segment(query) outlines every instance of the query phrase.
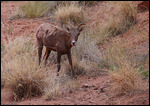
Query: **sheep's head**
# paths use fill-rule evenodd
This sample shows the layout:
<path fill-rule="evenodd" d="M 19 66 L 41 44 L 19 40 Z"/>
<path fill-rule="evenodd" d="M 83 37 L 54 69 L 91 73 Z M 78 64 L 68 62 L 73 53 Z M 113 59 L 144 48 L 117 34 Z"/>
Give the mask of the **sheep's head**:
<path fill-rule="evenodd" d="M 85 24 L 81 24 L 77 26 L 73 26 L 69 24 L 69 26 L 66 26 L 66 29 L 70 36 L 71 44 L 72 46 L 76 46 L 75 45 L 78 39 L 78 35 L 79 36 L 81 31 L 83 31 L 84 27 Z"/>

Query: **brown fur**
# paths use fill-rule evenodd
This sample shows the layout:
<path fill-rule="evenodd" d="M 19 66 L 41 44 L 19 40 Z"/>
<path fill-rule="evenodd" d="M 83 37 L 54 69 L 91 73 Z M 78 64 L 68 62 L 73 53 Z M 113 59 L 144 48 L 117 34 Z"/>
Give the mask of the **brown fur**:
<path fill-rule="evenodd" d="M 73 76 L 74 76 L 74 72 L 72 66 L 71 51 L 71 47 L 75 44 L 78 39 L 78 37 L 80 33 L 83 29 L 83 27 L 80 27 L 84 24 L 81 24 L 77 27 L 70 27 L 72 28 L 66 27 L 67 30 L 65 30 L 56 26 L 53 25 L 49 23 L 44 23 L 46 24 L 42 24 L 38 29 L 36 33 L 36 35 L 38 46 L 39 63 L 40 66 L 42 52 L 43 46 L 43 44 L 46 48 L 46 51 L 44 56 L 43 59 L 45 62 L 46 65 L 46 61 L 49 56 L 50 52 L 52 51 L 56 51 L 57 53 L 57 58 L 58 66 L 57 64 L 58 71 L 59 73 L 60 67 L 61 55 L 66 54 L 67 54 L 69 62 L 71 66 Z M 59 75 L 58 72 L 57 75 Z"/>

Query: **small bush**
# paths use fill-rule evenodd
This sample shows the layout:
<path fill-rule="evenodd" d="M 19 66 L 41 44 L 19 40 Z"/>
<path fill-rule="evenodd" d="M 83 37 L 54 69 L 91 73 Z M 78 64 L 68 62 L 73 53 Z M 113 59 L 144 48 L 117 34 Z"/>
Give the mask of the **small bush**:
<path fill-rule="evenodd" d="M 56 75 L 53 71 L 53 75 L 52 73 L 52 69 L 49 69 L 49 72 L 46 74 L 49 76 L 47 76 L 45 81 L 47 84 L 44 89 L 44 98 L 47 100 L 55 99 L 56 97 L 61 96 L 62 93 L 70 92 L 76 89 L 77 87 L 78 89 L 77 82 L 73 80 L 72 80 L 67 76 L 66 75 L 57 77 Z"/>
<path fill-rule="evenodd" d="M 149 70 L 145 70 L 147 71 L 142 72 L 142 75 L 147 78 L 149 77 Z"/>
<path fill-rule="evenodd" d="M 85 31 L 80 34 L 79 39 L 77 43 L 77 46 L 73 48 L 72 52 L 74 56 L 77 56 L 77 58 L 80 62 L 82 59 L 88 60 L 92 62 L 98 63 L 101 64 L 103 63 L 103 58 L 104 60 L 103 54 L 98 48 L 98 46 L 96 46 L 96 43 L 93 37 L 93 33 L 91 33 L 91 30 L 85 29 Z"/>
<path fill-rule="evenodd" d="M 110 73 L 111 78 L 112 82 L 113 90 L 118 92 L 119 93 L 126 93 L 135 90 L 143 90 L 144 88 L 143 86 L 141 74 L 137 71 L 139 70 L 135 68 L 135 64 L 130 62 L 127 57 L 126 50 L 124 46 L 123 47 L 124 40 L 120 39 L 118 39 L 111 42 L 107 48 L 106 46 L 106 56 L 108 64 L 111 70 Z"/>
<path fill-rule="evenodd" d="M 23 18 L 27 16 L 22 12 L 21 12 L 20 8 L 16 8 L 18 9 L 14 12 L 13 11 L 12 15 L 7 19 L 12 20 Z"/>
<path fill-rule="evenodd" d="M 146 78 L 150 77 L 149 76 L 149 70 L 145 70 L 144 72 L 142 67 L 140 67 L 139 70 L 140 73 Z"/>
<path fill-rule="evenodd" d="M 133 6 L 131 3 L 132 2 L 125 1 L 123 2 L 118 2 L 119 8 L 120 8 L 121 20 L 119 21 L 122 21 L 122 25 L 121 23 L 118 27 L 120 27 L 118 34 L 119 33 L 120 34 L 125 32 L 129 29 L 134 25 L 136 24 L 137 20 L 136 19 L 136 15 L 137 11 L 135 10 L 138 10 L 134 7 Z"/>
<path fill-rule="evenodd" d="M 34 96 L 41 95 L 43 91 L 43 89 L 45 85 L 44 78 L 45 80 L 45 74 L 44 69 L 39 69 L 39 67 L 37 63 L 37 60 L 34 55 L 36 47 L 33 44 L 31 40 L 32 39 L 29 39 L 21 37 L 22 38 L 17 38 L 13 41 L 10 41 L 4 45 L 6 45 L 6 47 L 4 51 L 5 52 L 2 59 L 1 58 L 2 65 L 3 81 L 5 81 L 5 87 L 7 87 L 11 89 L 12 90 L 16 100 L 23 98 L 26 98 Z"/>
<path fill-rule="evenodd" d="M 131 23 L 135 24 L 136 22 L 136 17 L 137 9 L 134 7 L 133 6 L 131 3 L 132 2 L 125 1 L 122 1 L 118 2 L 118 3 L 120 10 L 121 13 L 124 19 L 125 20 L 129 21 L 127 25 L 131 26 L 130 25 L 130 23 L 133 24 Z"/>
<path fill-rule="evenodd" d="M 51 75 L 47 77 L 45 81 L 46 81 L 48 85 L 44 88 L 44 97 L 46 100 L 55 99 L 58 95 L 59 97 L 61 86 L 61 82 L 57 81 L 57 79 L 56 75 L 52 74 Z"/>
<path fill-rule="evenodd" d="M 123 67 L 117 68 L 113 71 L 112 71 L 110 75 L 111 75 L 112 84 L 113 86 L 113 90 L 117 91 L 117 93 L 125 93 L 130 92 L 134 90 L 139 90 L 144 89 L 144 86 L 142 82 L 142 78 L 139 72 L 127 63 L 126 64 L 124 63 L 125 64 L 121 66 Z"/>
<path fill-rule="evenodd" d="M 13 30 L 13 28 L 9 26 L 6 30 L 6 32 L 8 35 L 12 34 Z"/>
<path fill-rule="evenodd" d="M 94 36 L 97 40 L 96 42 L 99 44 L 103 44 L 105 40 L 106 41 L 110 39 L 108 38 L 114 37 L 118 35 L 120 35 L 124 33 L 134 26 L 135 25 L 137 21 L 136 16 L 136 8 L 130 3 L 132 2 L 124 1 L 119 1 L 117 2 L 109 2 L 110 7 L 115 9 L 115 12 L 113 14 L 109 12 L 107 12 L 103 15 L 105 16 L 103 21 L 101 21 L 95 24 L 96 25 L 94 29 L 95 30 L 93 36 L 94 34 Z"/>
<path fill-rule="evenodd" d="M 20 8 L 24 13 L 26 16 L 26 17 L 30 18 L 34 18 L 42 16 L 48 11 L 50 7 L 49 6 L 48 4 L 47 6 L 47 2 L 43 1 L 29 1 L 24 4 L 20 6 Z"/>
<path fill-rule="evenodd" d="M 72 22 L 76 25 L 80 23 L 83 23 L 85 21 L 84 18 L 84 13 L 81 7 L 74 3 L 73 4 L 61 6 L 58 6 L 55 12 L 54 13 L 54 19 L 62 26 L 67 22 Z"/>

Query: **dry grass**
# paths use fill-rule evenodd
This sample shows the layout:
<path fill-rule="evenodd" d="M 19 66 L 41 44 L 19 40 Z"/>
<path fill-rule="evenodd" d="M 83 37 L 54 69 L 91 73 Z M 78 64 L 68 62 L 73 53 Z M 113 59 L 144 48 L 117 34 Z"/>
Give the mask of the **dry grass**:
<path fill-rule="evenodd" d="M 73 68 L 75 72 L 76 75 L 84 75 L 85 73 L 85 71 L 84 66 L 83 68 L 80 64 L 80 61 L 77 61 L 77 59 L 74 55 L 72 59 L 73 61 Z M 69 64 L 68 65 L 68 61 L 66 61 L 65 64 L 65 70 L 67 75 L 71 76 L 71 68 Z"/>
<path fill-rule="evenodd" d="M 93 30 L 85 29 L 85 31 L 80 34 L 79 39 L 77 43 L 77 46 L 73 48 L 73 52 L 72 53 L 76 56 L 78 56 L 78 58 L 76 59 L 81 60 L 83 59 L 91 61 L 98 63 L 100 63 L 103 58 L 103 55 L 100 51 L 96 45 L 96 43 L 93 37 L 92 38 L 93 34 L 92 36 L 93 33 L 90 32 Z"/>
<path fill-rule="evenodd" d="M 21 13 L 21 9 L 18 7 L 16 11 L 12 13 L 12 15 L 7 19 L 12 20 L 23 18 L 27 16 L 22 12 Z"/>
<path fill-rule="evenodd" d="M 128 1 L 122 1 L 118 2 L 118 5 L 120 9 L 120 13 L 121 13 L 124 19 L 125 20 L 126 20 L 132 23 L 136 23 L 136 20 L 137 8 L 133 6 L 132 2 Z"/>
<path fill-rule="evenodd" d="M 73 80 L 68 76 L 64 74 L 63 76 L 60 75 L 59 77 L 55 75 L 57 74 L 53 71 L 55 70 L 56 72 L 56 66 L 55 69 L 49 68 L 48 68 L 46 80 L 45 81 L 47 84 L 44 89 L 44 98 L 47 100 L 55 99 L 56 97 L 61 96 L 62 93 L 67 93 L 68 91 L 68 93 L 72 92 L 72 91 L 77 89 L 78 88 L 77 83 L 75 80 Z M 62 70 L 61 71 L 62 73 Z"/>
<path fill-rule="evenodd" d="M 13 28 L 9 26 L 8 26 L 6 30 L 7 35 L 11 35 L 13 31 Z"/>
<path fill-rule="evenodd" d="M 122 39 L 119 38 L 114 40 L 109 44 L 108 44 L 105 51 L 107 63 L 108 63 L 110 67 L 113 66 L 119 67 L 123 65 L 125 63 L 123 62 L 127 60 L 125 48 L 123 44 L 126 42 L 124 41 L 126 40 Z"/>
<path fill-rule="evenodd" d="M 79 1 L 79 4 L 86 6 L 92 6 L 98 3 L 96 2 L 98 1 Z"/>
<path fill-rule="evenodd" d="M 23 98 L 27 98 L 35 96 L 44 95 L 45 99 L 53 99 L 60 95 L 61 95 L 62 92 L 70 92 L 75 89 L 77 88 L 76 83 L 75 81 L 70 79 L 70 77 L 64 75 L 64 76 L 57 77 L 56 74 L 56 65 L 52 64 L 49 65 L 45 67 L 39 67 L 38 63 L 37 48 L 33 42 L 32 39 L 28 38 L 18 37 L 20 38 L 17 38 L 12 41 L 10 39 L 6 44 L 5 42 L 5 47 L 3 51 L 4 53 L 1 60 L 2 64 L 1 63 L 2 68 L 1 75 L 2 75 L 1 80 L 2 82 L 1 87 L 6 87 L 11 89 L 14 95 L 15 100 L 19 100 Z"/>
<path fill-rule="evenodd" d="M 55 77 L 54 79 L 54 76 L 51 76 L 51 79 L 50 77 L 47 79 L 48 83 L 49 83 L 47 87 L 45 87 L 44 92 L 44 98 L 47 100 L 56 99 L 56 97 L 60 96 L 64 93 L 70 93 L 78 88 L 78 85 L 76 81 L 72 80 L 68 77 L 67 76 L 59 78 Z"/>
<path fill-rule="evenodd" d="M 109 5 L 108 10 L 113 12 L 109 12 L 105 11 L 104 13 L 104 17 L 103 20 L 98 21 L 100 22 L 95 23 L 94 31 L 93 36 L 98 40 L 96 41 L 98 44 L 102 44 L 110 38 L 113 37 L 120 35 L 124 33 L 130 29 L 135 25 L 137 21 L 136 16 L 137 11 L 136 10 L 136 6 L 135 8 L 132 4 L 132 2 L 124 1 L 118 1 L 116 2 L 108 2 L 107 5 Z M 110 9 L 115 9 L 113 10 Z M 110 7 L 112 8 L 109 8 Z"/>
<path fill-rule="evenodd" d="M 108 23 L 106 27 L 106 32 L 109 32 L 107 33 L 108 37 L 110 37 L 115 36 L 121 34 L 125 32 L 129 29 L 134 25 L 135 25 L 136 21 L 136 8 L 132 6 L 134 5 L 131 4 L 131 2 L 125 1 L 120 1 L 116 4 L 118 11 L 119 9 L 118 14 L 120 15 L 116 15 L 109 18 L 110 19 L 107 19 L 111 21 L 108 21 Z"/>
<path fill-rule="evenodd" d="M 58 95 L 59 97 L 61 87 L 61 83 L 58 81 L 56 80 L 58 80 L 57 77 L 52 71 L 52 69 L 50 69 L 49 72 L 46 74 L 48 75 L 45 81 L 46 81 L 48 85 L 44 88 L 44 97 L 46 100 L 53 99 L 55 99 Z M 50 74 L 48 74 L 50 72 L 51 72 L 51 76 Z"/>
<path fill-rule="evenodd" d="M 149 55 L 149 46 L 148 45 L 149 45 L 149 34 L 148 31 L 144 30 L 140 28 L 138 26 L 134 26 L 134 28 L 130 31 L 130 36 L 134 37 L 132 38 L 132 41 L 128 41 L 126 42 L 128 45 L 125 45 L 128 46 L 127 50 L 128 49 L 128 58 L 132 62 L 133 61 L 135 62 L 136 65 L 136 67 L 145 67 L 145 70 L 147 68 L 148 69 L 148 67 L 146 67 L 146 63 L 149 66 L 148 64 L 149 64 L 149 58 L 148 58 L 148 55 Z M 142 51 L 142 52 L 139 52 L 139 51 Z M 130 45 L 129 47 L 128 45 Z"/>
<path fill-rule="evenodd" d="M 34 18 L 42 16 L 49 10 L 50 6 L 46 4 L 48 3 L 45 1 L 29 1 L 24 4 L 20 6 L 20 8 L 24 13 L 26 16 L 26 17 L 30 18 Z"/>
<path fill-rule="evenodd" d="M 8 18 L 11 20 L 23 18 L 37 18 L 43 16 L 48 16 L 52 15 L 52 13 L 56 8 L 58 4 L 57 1 L 28 1 L 23 4 L 18 7 L 20 8 L 16 8 L 18 9 Z"/>
<path fill-rule="evenodd" d="M 144 88 L 144 84 L 142 82 L 142 77 L 140 73 L 139 73 L 137 68 L 135 68 L 135 62 L 130 62 L 127 57 L 128 57 L 126 53 L 127 52 L 124 45 L 124 40 L 119 38 L 110 43 L 112 44 L 108 46 L 107 45 L 106 53 L 107 61 L 111 70 L 110 73 L 111 78 L 113 87 L 114 92 L 115 91 L 117 91 L 117 93 L 125 93 L 130 92 L 134 90 L 143 90 Z"/>
<path fill-rule="evenodd" d="M 56 11 L 54 13 L 54 19 L 62 26 L 67 22 L 72 22 L 76 25 L 80 23 L 83 23 L 85 21 L 84 18 L 84 13 L 81 7 L 76 3 L 72 3 L 72 4 L 61 5 L 57 7 Z"/>
<path fill-rule="evenodd" d="M 72 48 L 72 52 L 73 62 L 74 68 L 76 72 L 76 74 L 81 75 L 85 75 L 83 74 L 87 75 L 91 74 L 91 69 L 93 73 L 94 72 L 93 70 L 99 71 L 102 68 L 104 68 L 105 64 L 103 53 L 98 49 L 98 45 L 97 47 L 94 39 L 93 39 L 91 34 L 88 29 L 84 29 L 86 30 L 80 34 L 77 44 L 77 46 Z M 67 73 L 70 73 L 70 68 L 69 64 L 67 64 L 66 68 Z"/>
<path fill-rule="evenodd" d="M 118 93 L 126 93 L 136 90 L 141 90 L 145 89 L 144 86 L 143 82 L 142 84 L 142 79 L 141 74 L 138 72 L 139 71 L 131 66 L 129 65 L 131 64 L 127 63 L 124 62 L 123 66 L 119 68 L 116 68 L 115 71 L 110 72 L 111 78 L 112 83 L 113 87 L 112 89 Z"/>
<path fill-rule="evenodd" d="M 14 96 L 16 100 L 23 98 L 27 98 L 33 96 L 41 95 L 43 91 L 44 85 L 45 87 L 44 78 L 45 78 L 44 69 L 39 69 L 39 67 L 37 63 L 37 60 L 34 55 L 36 47 L 35 47 L 30 39 L 22 38 L 23 37 L 19 38 L 18 38 L 13 41 L 9 41 L 9 42 L 5 44 L 5 48 L 4 52 L 5 52 L 1 61 L 2 62 L 3 78 L 4 82 L 5 80 L 5 87 L 6 87 L 10 88 L 13 92 Z"/>

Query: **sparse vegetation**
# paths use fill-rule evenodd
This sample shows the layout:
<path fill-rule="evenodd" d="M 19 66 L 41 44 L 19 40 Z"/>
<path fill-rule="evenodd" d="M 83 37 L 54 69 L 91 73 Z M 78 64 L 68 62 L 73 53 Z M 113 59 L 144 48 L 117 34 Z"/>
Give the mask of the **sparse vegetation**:
<path fill-rule="evenodd" d="M 95 29 L 94 27 L 95 31 L 93 34 L 93 36 L 97 39 L 97 43 L 102 44 L 109 39 L 109 38 L 114 37 L 118 35 L 121 35 L 122 34 L 131 28 L 135 25 L 137 21 L 136 16 L 136 12 L 137 14 L 136 8 L 130 3 L 132 2 L 124 1 L 120 1 L 118 2 L 111 2 L 110 5 L 113 5 L 111 6 L 116 7 L 115 12 L 117 13 L 111 14 L 105 14 L 105 18 L 104 22 L 100 23 L 97 23 Z"/>
<path fill-rule="evenodd" d="M 77 25 L 84 22 L 85 21 L 84 17 L 84 13 L 82 9 L 82 7 L 81 7 L 77 4 L 75 3 L 73 3 L 69 5 L 67 4 L 63 6 L 58 6 L 55 12 L 54 13 L 54 19 L 62 26 L 67 22 L 73 22 L 75 26 L 76 25 Z"/>
<path fill-rule="evenodd" d="M 142 71 L 142 75 L 147 78 L 149 78 L 149 70 L 147 70 L 143 72 Z"/>
<path fill-rule="evenodd" d="M 8 19 L 13 20 L 22 18 L 26 17 L 24 13 L 22 12 L 21 12 L 20 8 L 16 8 L 18 9 L 14 12 L 12 14 Z"/>
<path fill-rule="evenodd" d="M 24 4 L 20 6 L 21 10 L 23 11 L 26 16 L 26 17 L 30 18 L 34 18 L 39 17 L 45 14 L 50 8 L 50 7 L 47 3 L 46 1 L 29 1 Z"/>
<path fill-rule="evenodd" d="M 12 34 L 13 30 L 13 28 L 9 26 L 6 30 L 6 32 L 8 35 Z"/>
<path fill-rule="evenodd" d="M 97 3 L 97 1 L 79 1 L 79 4 L 87 6 L 91 6 Z"/>
<path fill-rule="evenodd" d="M 143 67 L 140 67 L 139 70 L 140 73 L 146 78 L 150 77 L 149 76 L 149 70 L 145 70 L 144 72 Z"/>
<path fill-rule="evenodd" d="M 91 79 L 91 76 L 95 75 L 103 70 L 107 71 L 108 76 L 109 75 L 110 79 L 107 85 L 111 84 L 110 89 L 118 94 L 127 94 L 133 91 L 139 90 L 144 91 L 147 87 L 143 81 L 149 80 L 149 70 L 146 68 L 149 68 L 149 51 L 148 47 L 149 39 L 149 28 L 144 26 L 145 24 L 149 26 L 149 20 L 144 20 L 141 25 L 137 24 L 137 13 L 136 8 L 131 1 L 118 1 L 105 3 L 99 6 L 103 6 L 99 10 L 105 7 L 104 9 L 108 8 L 112 6 L 111 11 L 104 11 L 104 13 L 93 15 L 89 15 L 87 12 L 96 11 L 96 8 L 91 8 L 86 6 L 92 6 L 99 1 L 28 1 L 21 5 L 19 9 L 15 12 L 13 14 L 9 19 L 17 19 L 26 17 L 29 18 L 38 18 L 44 16 L 55 19 L 56 22 L 62 26 L 67 22 L 72 24 L 77 25 L 81 23 L 86 23 L 84 31 L 80 35 L 76 46 L 71 49 L 73 66 L 77 78 L 83 75 L 90 80 L 98 77 L 93 76 Z M 8 88 L 12 90 L 15 100 L 19 100 L 23 98 L 28 98 L 41 95 L 47 100 L 56 99 L 65 93 L 71 93 L 79 87 L 77 79 L 77 81 L 70 78 L 71 74 L 71 68 L 68 62 L 67 56 L 62 56 L 61 63 L 62 68 L 59 76 L 56 76 L 57 64 L 56 53 L 51 53 L 49 58 L 46 67 L 39 67 L 38 62 L 37 46 L 33 40 L 31 35 L 24 32 L 24 37 L 16 37 L 16 39 L 11 39 L 11 35 L 12 35 L 18 31 L 12 32 L 16 29 L 11 25 L 11 21 L 8 20 L 9 26 L 4 21 L 4 32 L 8 35 L 4 37 L 8 40 L 1 44 L 1 88 Z M 102 86 L 95 86 L 95 81 L 94 84 L 89 86 L 87 83 L 87 88 L 91 88 L 95 90 L 103 90 L 103 83 Z M 139 47 L 144 47 L 144 51 L 138 51 Z M 36 25 L 23 29 L 25 30 L 29 28 L 35 28 Z M 91 17 L 91 20 L 87 22 L 87 18 Z M 89 8 L 90 11 L 86 11 L 87 8 Z M 104 93 L 108 91 L 104 89 Z M 83 87 L 82 89 L 89 90 Z M 102 92 L 101 94 L 97 93 L 101 96 Z M 45 21 L 45 17 L 43 20 Z M 86 18 L 85 13 L 87 16 Z"/>
<path fill-rule="evenodd" d="M 85 73 L 85 71 L 84 66 L 83 68 L 80 64 L 80 61 L 76 61 L 78 60 L 76 59 L 77 57 L 75 59 L 75 57 L 71 60 L 73 60 L 73 68 L 75 72 L 76 75 L 84 75 Z M 69 64 L 65 63 L 66 64 L 65 66 L 66 70 L 65 68 L 66 71 L 66 74 L 70 76 L 71 76 L 71 68 Z"/>
<path fill-rule="evenodd" d="M 133 6 L 132 2 L 126 1 L 121 1 L 119 2 L 118 3 L 120 9 L 120 13 L 121 13 L 123 17 L 121 17 L 129 23 L 125 24 L 129 27 L 131 27 L 129 26 L 136 23 L 136 17 L 137 11 L 136 7 Z"/>
<path fill-rule="evenodd" d="M 67 76 L 66 75 L 61 77 L 57 77 L 54 72 L 52 73 L 53 70 L 51 70 L 47 73 L 51 73 L 47 75 L 49 76 L 47 76 L 45 81 L 46 81 L 48 85 L 44 88 L 44 98 L 47 100 L 55 99 L 56 97 L 61 96 L 61 93 L 68 92 L 70 92 L 74 90 L 78 87 L 77 84 L 77 82 L 73 80 L 69 79 L 71 78 Z"/>
<path fill-rule="evenodd" d="M 86 28 L 84 32 L 82 32 L 82 33 L 79 37 L 78 43 L 77 47 L 74 48 L 73 51 L 74 49 L 73 54 L 74 52 L 77 57 L 78 55 L 78 59 L 81 60 L 83 59 L 92 61 L 93 62 L 100 63 L 101 65 L 101 61 L 102 63 L 104 56 L 103 58 L 103 53 L 101 52 L 100 51 L 96 45 L 95 47 L 96 43 L 93 37 L 93 33 L 90 32 L 93 30 L 89 30 L 87 27 L 87 30 Z"/>
<path fill-rule="evenodd" d="M 37 47 L 33 44 L 33 41 L 29 38 L 19 37 L 21 38 L 16 38 L 16 39 L 5 44 L 6 46 L 4 50 L 4 52 L 5 52 L 1 61 L 2 63 L 2 70 L 1 72 L 2 76 L 1 80 L 2 82 L 1 87 L 5 87 L 10 88 L 13 92 L 15 100 L 19 100 L 23 98 L 28 98 L 33 96 L 44 95 L 45 97 L 45 99 L 53 99 L 59 95 L 60 95 L 63 87 L 64 87 L 64 91 L 66 90 L 70 92 L 72 90 L 76 88 L 75 83 L 72 79 L 72 82 L 71 79 L 69 77 L 65 76 L 61 78 L 57 78 L 56 73 L 57 72 L 51 72 L 51 70 L 56 70 L 51 68 L 53 68 L 53 66 L 43 67 L 40 68 L 38 64 L 37 56 L 36 55 L 35 56 Z"/>
<path fill-rule="evenodd" d="M 124 40 L 118 39 L 114 41 L 113 41 L 110 46 L 107 47 L 105 55 L 106 54 L 108 55 L 106 55 L 109 66 L 111 70 L 110 75 L 113 82 L 113 86 L 114 90 L 118 92 L 119 93 L 125 93 L 135 90 L 140 89 L 140 90 L 145 88 L 143 86 L 141 74 L 139 73 L 137 68 L 133 68 L 135 67 L 135 64 L 130 62 L 127 57 L 126 51 L 124 46 L 123 45 L 123 41 Z"/>
<path fill-rule="evenodd" d="M 5 49 L 5 45 L 3 43 L 1 46 L 1 50 L 4 50 Z"/>
<path fill-rule="evenodd" d="M 41 94 L 43 92 L 42 90 L 44 86 L 44 80 L 45 76 L 43 72 L 44 70 L 39 69 L 38 64 L 37 66 L 36 60 L 33 55 L 34 52 L 36 47 L 31 43 L 30 39 L 20 38 L 18 38 L 13 41 L 9 41 L 9 43 L 4 45 L 6 45 L 6 46 L 3 57 L 1 61 L 2 63 L 2 67 L 3 79 L 5 82 L 5 86 L 13 90 L 14 96 L 16 100 L 23 98 L 34 96 Z"/>
<path fill-rule="evenodd" d="M 44 81 L 46 81 L 48 85 L 44 88 L 44 98 L 47 100 L 54 99 L 60 94 L 61 84 L 58 80 L 55 74 L 53 73 L 49 76 L 47 76 L 46 80 Z"/>
<path fill-rule="evenodd" d="M 127 63 L 123 62 L 125 63 L 119 68 L 115 68 L 115 70 L 110 73 L 112 74 L 110 74 L 113 86 L 112 86 L 114 91 L 117 91 L 118 95 L 120 93 L 126 93 L 130 92 L 134 90 L 140 90 L 144 89 L 144 85 L 143 85 L 140 73 L 135 69 L 131 66 L 129 65 L 131 64 Z"/>
<path fill-rule="evenodd" d="M 119 39 L 118 37 L 118 39 L 111 42 L 111 47 L 108 43 L 108 45 L 105 52 L 106 56 L 107 65 L 108 63 L 110 67 L 112 66 L 116 67 L 120 67 L 125 63 L 123 62 L 127 61 L 127 58 L 125 48 L 123 45 L 124 44 L 124 40 L 123 39 Z"/>

